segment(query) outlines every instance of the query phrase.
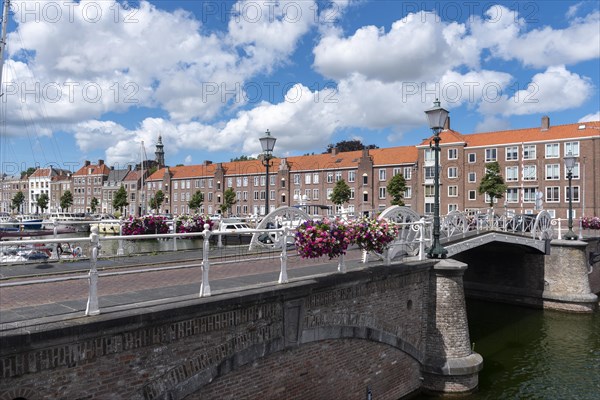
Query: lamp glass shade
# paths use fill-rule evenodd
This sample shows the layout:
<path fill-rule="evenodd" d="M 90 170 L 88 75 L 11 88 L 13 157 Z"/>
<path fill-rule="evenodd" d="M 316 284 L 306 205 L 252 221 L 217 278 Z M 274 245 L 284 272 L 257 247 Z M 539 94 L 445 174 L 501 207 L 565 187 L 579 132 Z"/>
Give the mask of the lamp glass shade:
<path fill-rule="evenodd" d="M 564 163 L 567 170 L 570 171 L 574 168 L 576 159 L 575 155 L 574 157 L 570 151 L 564 158 Z"/>
<path fill-rule="evenodd" d="M 448 119 L 449 112 L 440 106 L 440 101 L 436 100 L 433 107 L 425 112 L 428 118 L 429 126 L 432 130 L 439 130 L 443 129 L 446 123 L 447 117 Z"/>
<path fill-rule="evenodd" d="M 273 150 L 275 145 L 276 139 L 277 138 L 272 137 L 269 131 L 270 130 L 267 130 L 265 136 L 264 136 L 259 139 L 260 141 L 263 152 L 267 153 L 271 153 Z"/>

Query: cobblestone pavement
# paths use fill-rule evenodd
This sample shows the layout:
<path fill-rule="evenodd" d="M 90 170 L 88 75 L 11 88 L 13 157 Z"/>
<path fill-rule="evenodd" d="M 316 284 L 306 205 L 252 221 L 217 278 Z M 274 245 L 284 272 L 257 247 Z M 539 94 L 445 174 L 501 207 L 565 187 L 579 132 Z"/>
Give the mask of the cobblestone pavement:
<path fill-rule="evenodd" d="M 89 268 L 89 261 L 7 266 L 0 267 L 3 276 L 0 280 L 0 331 L 13 328 L 15 324 L 32 324 L 84 316 L 88 297 L 88 285 L 87 272 Z M 107 312 L 112 309 L 134 308 L 159 302 L 171 302 L 198 297 L 202 280 L 202 273 L 200 265 L 201 255 L 196 251 L 182 251 L 168 253 L 125 258 L 127 259 L 98 261 L 99 278 L 97 282 L 100 312 Z M 217 258 L 211 260 L 209 279 L 212 295 L 263 285 L 277 285 L 281 265 L 279 252 L 266 253 L 267 259 L 253 260 L 238 259 L 238 254 L 222 254 Z M 290 251 L 287 268 L 289 280 L 301 279 L 314 275 L 337 272 L 338 259 L 329 260 L 325 258 L 308 260 L 295 256 L 296 251 Z M 364 268 L 365 264 L 361 263 L 361 252 L 357 249 L 350 249 L 344 259 L 348 270 Z M 160 266 L 168 266 L 173 269 L 154 270 Z M 29 282 L 25 285 L 15 285 L 19 282 Z"/>

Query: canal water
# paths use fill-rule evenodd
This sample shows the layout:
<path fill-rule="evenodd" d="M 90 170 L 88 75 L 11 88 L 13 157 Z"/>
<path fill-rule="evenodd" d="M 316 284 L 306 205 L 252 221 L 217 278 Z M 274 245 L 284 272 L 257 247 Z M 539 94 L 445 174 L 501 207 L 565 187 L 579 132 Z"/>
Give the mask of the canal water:
<path fill-rule="evenodd" d="M 573 314 L 472 300 L 467 300 L 467 308 L 471 339 L 475 351 L 482 355 L 484 362 L 484 367 L 479 376 L 479 388 L 477 392 L 461 398 L 468 400 L 521 400 L 525 399 L 538 400 L 600 400 L 600 314 Z M 422 395 L 419 399 L 431 398 Z"/>

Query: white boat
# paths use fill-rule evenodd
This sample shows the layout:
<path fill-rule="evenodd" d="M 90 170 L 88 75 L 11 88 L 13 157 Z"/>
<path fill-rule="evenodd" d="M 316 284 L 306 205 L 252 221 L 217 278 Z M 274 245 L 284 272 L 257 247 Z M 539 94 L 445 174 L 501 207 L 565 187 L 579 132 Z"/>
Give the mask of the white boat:
<path fill-rule="evenodd" d="M 223 232 L 220 236 L 221 241 L 227 244 L 246 244 L 250 242 L 253 233 L 252 230 L 248 224 L 240 219 L 234 218 L 222 218 L 219 224 L 218 231 Z"/>
<path fill-rule="evenodd" d="M 43 218 L 38 215 L 32 215 L 27 214 L 23 215 L 18 215 L 15 217 L 18 222 L 20 226 L 24 230 L 38 230 L 42 229 L 43 222 Z"/>
<path fill-rule="evenodd" d="M 56 220 L 56 226 L 59 228 L 69 228 L 73 229 L 78 232 L 85 232 L 89 231 L 90 224 L 90 220 L 85 218 L 83 214 L 70 213 L 64 212 L 54 212 L 49 215 L 48 218 L 43 221 L 45 229 L 50 229 L 54 228 L 54 223 Z"/>
<path fill-rule="evenodd" d="M 94 226 L 98 227 L 98 232 L 101 234 L 119 234 L 120 232 L 121 221 L 114 216 L 109 214 L 101 214 L 93 219 L 99 222 L 90 224 L 90 228 L 94 227 Z"/>
<path fill-rule="evenodd" d="M 0 256 L 0 262 L 5 263 L 14 263 L 38 261 L 44 261 L 48 259 L 51 253 L 50 249 L 43 246 L 10 246 L 10 247 L 2 249 Z"/>
<path fill-rule="evenodd" d="M 7 213 L 0 213 L 0 232 L 11 232 L 18 231 L 19 229 L 18 221 Z"/>

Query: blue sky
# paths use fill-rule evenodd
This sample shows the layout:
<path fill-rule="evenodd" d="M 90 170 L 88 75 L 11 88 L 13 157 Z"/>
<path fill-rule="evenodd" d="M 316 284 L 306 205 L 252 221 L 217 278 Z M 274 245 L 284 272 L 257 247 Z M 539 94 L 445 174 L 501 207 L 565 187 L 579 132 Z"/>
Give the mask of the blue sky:
<path fill-rule="evenodd" d="M 423 111 L 429 108 L 437 96 L 450 112 L 452 129 L 467 133 L 539 126 L 542 115 L 549 115 L 552 125 L 600 119 L 600 15 L 598 1 L 451 2 L 338 0 L 334 1 L 161 1 L 117 2 L 110 0 L 80 1 L 12 1 L 2 81 L 0 161 L 4 173 L 12 174 L 32 166 L 55 166 L 77 170 L 84 160 L 103 160 L 118 167 L 139 161 L 143 141 L 148 158 L 152 158 L 158 135 L 162 135 L 168 165 L 226 161 L 241 155 L 255 155 L 261 150 L 258 139 L 268 128 L 278 140 L 274 152 L 279 157 L 323 152 L 329 143 L 356 139 L 383 147 L 418 144 L 429 132 Z"/>

